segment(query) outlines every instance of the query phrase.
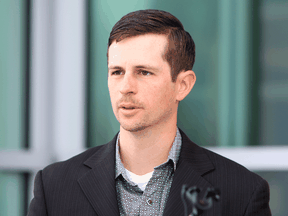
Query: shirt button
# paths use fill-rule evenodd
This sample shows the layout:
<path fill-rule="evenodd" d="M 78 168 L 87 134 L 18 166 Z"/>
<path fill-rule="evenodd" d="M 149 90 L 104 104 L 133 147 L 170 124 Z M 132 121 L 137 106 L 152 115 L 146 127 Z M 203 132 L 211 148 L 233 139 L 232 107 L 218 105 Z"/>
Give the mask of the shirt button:
<path fill-rule="evenodd" d="M 148 199 L 147 202 L 148 205 L 152 206 L 153 202 L 151 199 Z"/>

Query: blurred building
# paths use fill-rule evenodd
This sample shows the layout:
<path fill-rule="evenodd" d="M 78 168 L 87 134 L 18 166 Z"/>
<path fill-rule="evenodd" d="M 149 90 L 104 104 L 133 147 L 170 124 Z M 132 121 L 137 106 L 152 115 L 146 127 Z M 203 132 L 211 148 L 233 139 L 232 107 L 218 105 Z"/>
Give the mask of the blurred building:
<path fill-rule="evenodd" d="M 125 0 L 121 1 L 111 0 L 0 0 L 0 216 L 25 216 L 32 196 L 33 180 L 36 172 L 51 163 L 66 159 L 81 152 L 90 147 L 107 143 L 119 131 L 119 124 L 115 118 L 111 107 L 107 84 L 107 61 L 106 56 L 108 37 L 113 25 L 124 15 L 132 11 L 151 8 L 169 11 L 181 21 L 196 43 L 196 62 L 194 68 L 197 78 L 196 84 L 187 98 L 179 104 L 178 125 L 198 145 L 206 147 L 243 165 L 265 178 L 270 183 L 271 199 L 270 204 L 273 215 L 280 216 L 287 215 L 288 185 L 288 60 L 288 0 L 203 0 L 199 1 L 183 0 L 176 1 L 170 0 Z"/>

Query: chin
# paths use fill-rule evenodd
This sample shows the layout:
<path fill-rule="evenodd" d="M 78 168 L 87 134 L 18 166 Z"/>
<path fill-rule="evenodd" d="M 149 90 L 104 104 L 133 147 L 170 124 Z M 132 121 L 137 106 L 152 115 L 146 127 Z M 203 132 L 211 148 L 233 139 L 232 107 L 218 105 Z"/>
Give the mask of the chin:
<path fill-rule="evenodd" d="M 137 132 L 142 131 L 148 127 L 147 125 L 134 125 L 120 124 L 123 129 L 130 132 Z"/>

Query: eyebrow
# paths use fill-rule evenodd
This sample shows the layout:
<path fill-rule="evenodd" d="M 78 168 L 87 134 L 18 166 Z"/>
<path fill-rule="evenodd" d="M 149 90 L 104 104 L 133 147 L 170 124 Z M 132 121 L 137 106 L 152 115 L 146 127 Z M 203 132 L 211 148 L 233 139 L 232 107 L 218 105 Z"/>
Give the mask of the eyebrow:
<path fill-rule="evenodd" d="M 146 65 L 140 65 L 135 67 L 138 69 L 146 69 L 155 71 L 159 71 L 159 69 L 155 67 Z"/>
<path fill-rule="evenodd" d="M 119 69 L 117 70 L 122 70 L 123 68 L 119 66 L 111 66 L 113 67 L 108 67 L 108 70 Z"/>
<path fill-rule="evenodd" d="M 144 69 L 156 71 L 159 71 L 159 69 L 155 67 L 146 65 L 138 65 L 134 67 L 137 69 Z M 112 66 L 107 68 L 109 69 L 107 70 L 112 70 L 116 69 L 119 70 L 123 70 L 123 68 L 119 66 Z"/>

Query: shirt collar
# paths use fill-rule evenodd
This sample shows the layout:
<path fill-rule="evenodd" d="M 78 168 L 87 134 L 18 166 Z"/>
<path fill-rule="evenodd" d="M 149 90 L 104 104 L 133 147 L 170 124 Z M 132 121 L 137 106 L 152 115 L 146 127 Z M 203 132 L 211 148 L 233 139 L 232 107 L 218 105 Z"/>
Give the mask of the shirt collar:
<path fill-rule="evenodd" d="M 179 130 L 177 126 L 177 128 L 176 135 L 171 148 L 169 152 L 168 158 L 166 162 L 164 164 L 168 162 L 170 160 L 172 160 L 174 168 L 174 172 L 176 170 L 176 166 L 179 159 L 182 142 L 182 138 Z M 115 180 L 121 173 L 123 177 L 124 176 L 126 175 L 126 172 L 123 164 L 120 158 L 119 147 L 119 142 L 120 132 L 119 132 L 117 137 L 116 144 L 116 155 L 115 176 Z M 162 164 L 160 165 L 156 167 L 158 167 L 162 165 Z"/>

